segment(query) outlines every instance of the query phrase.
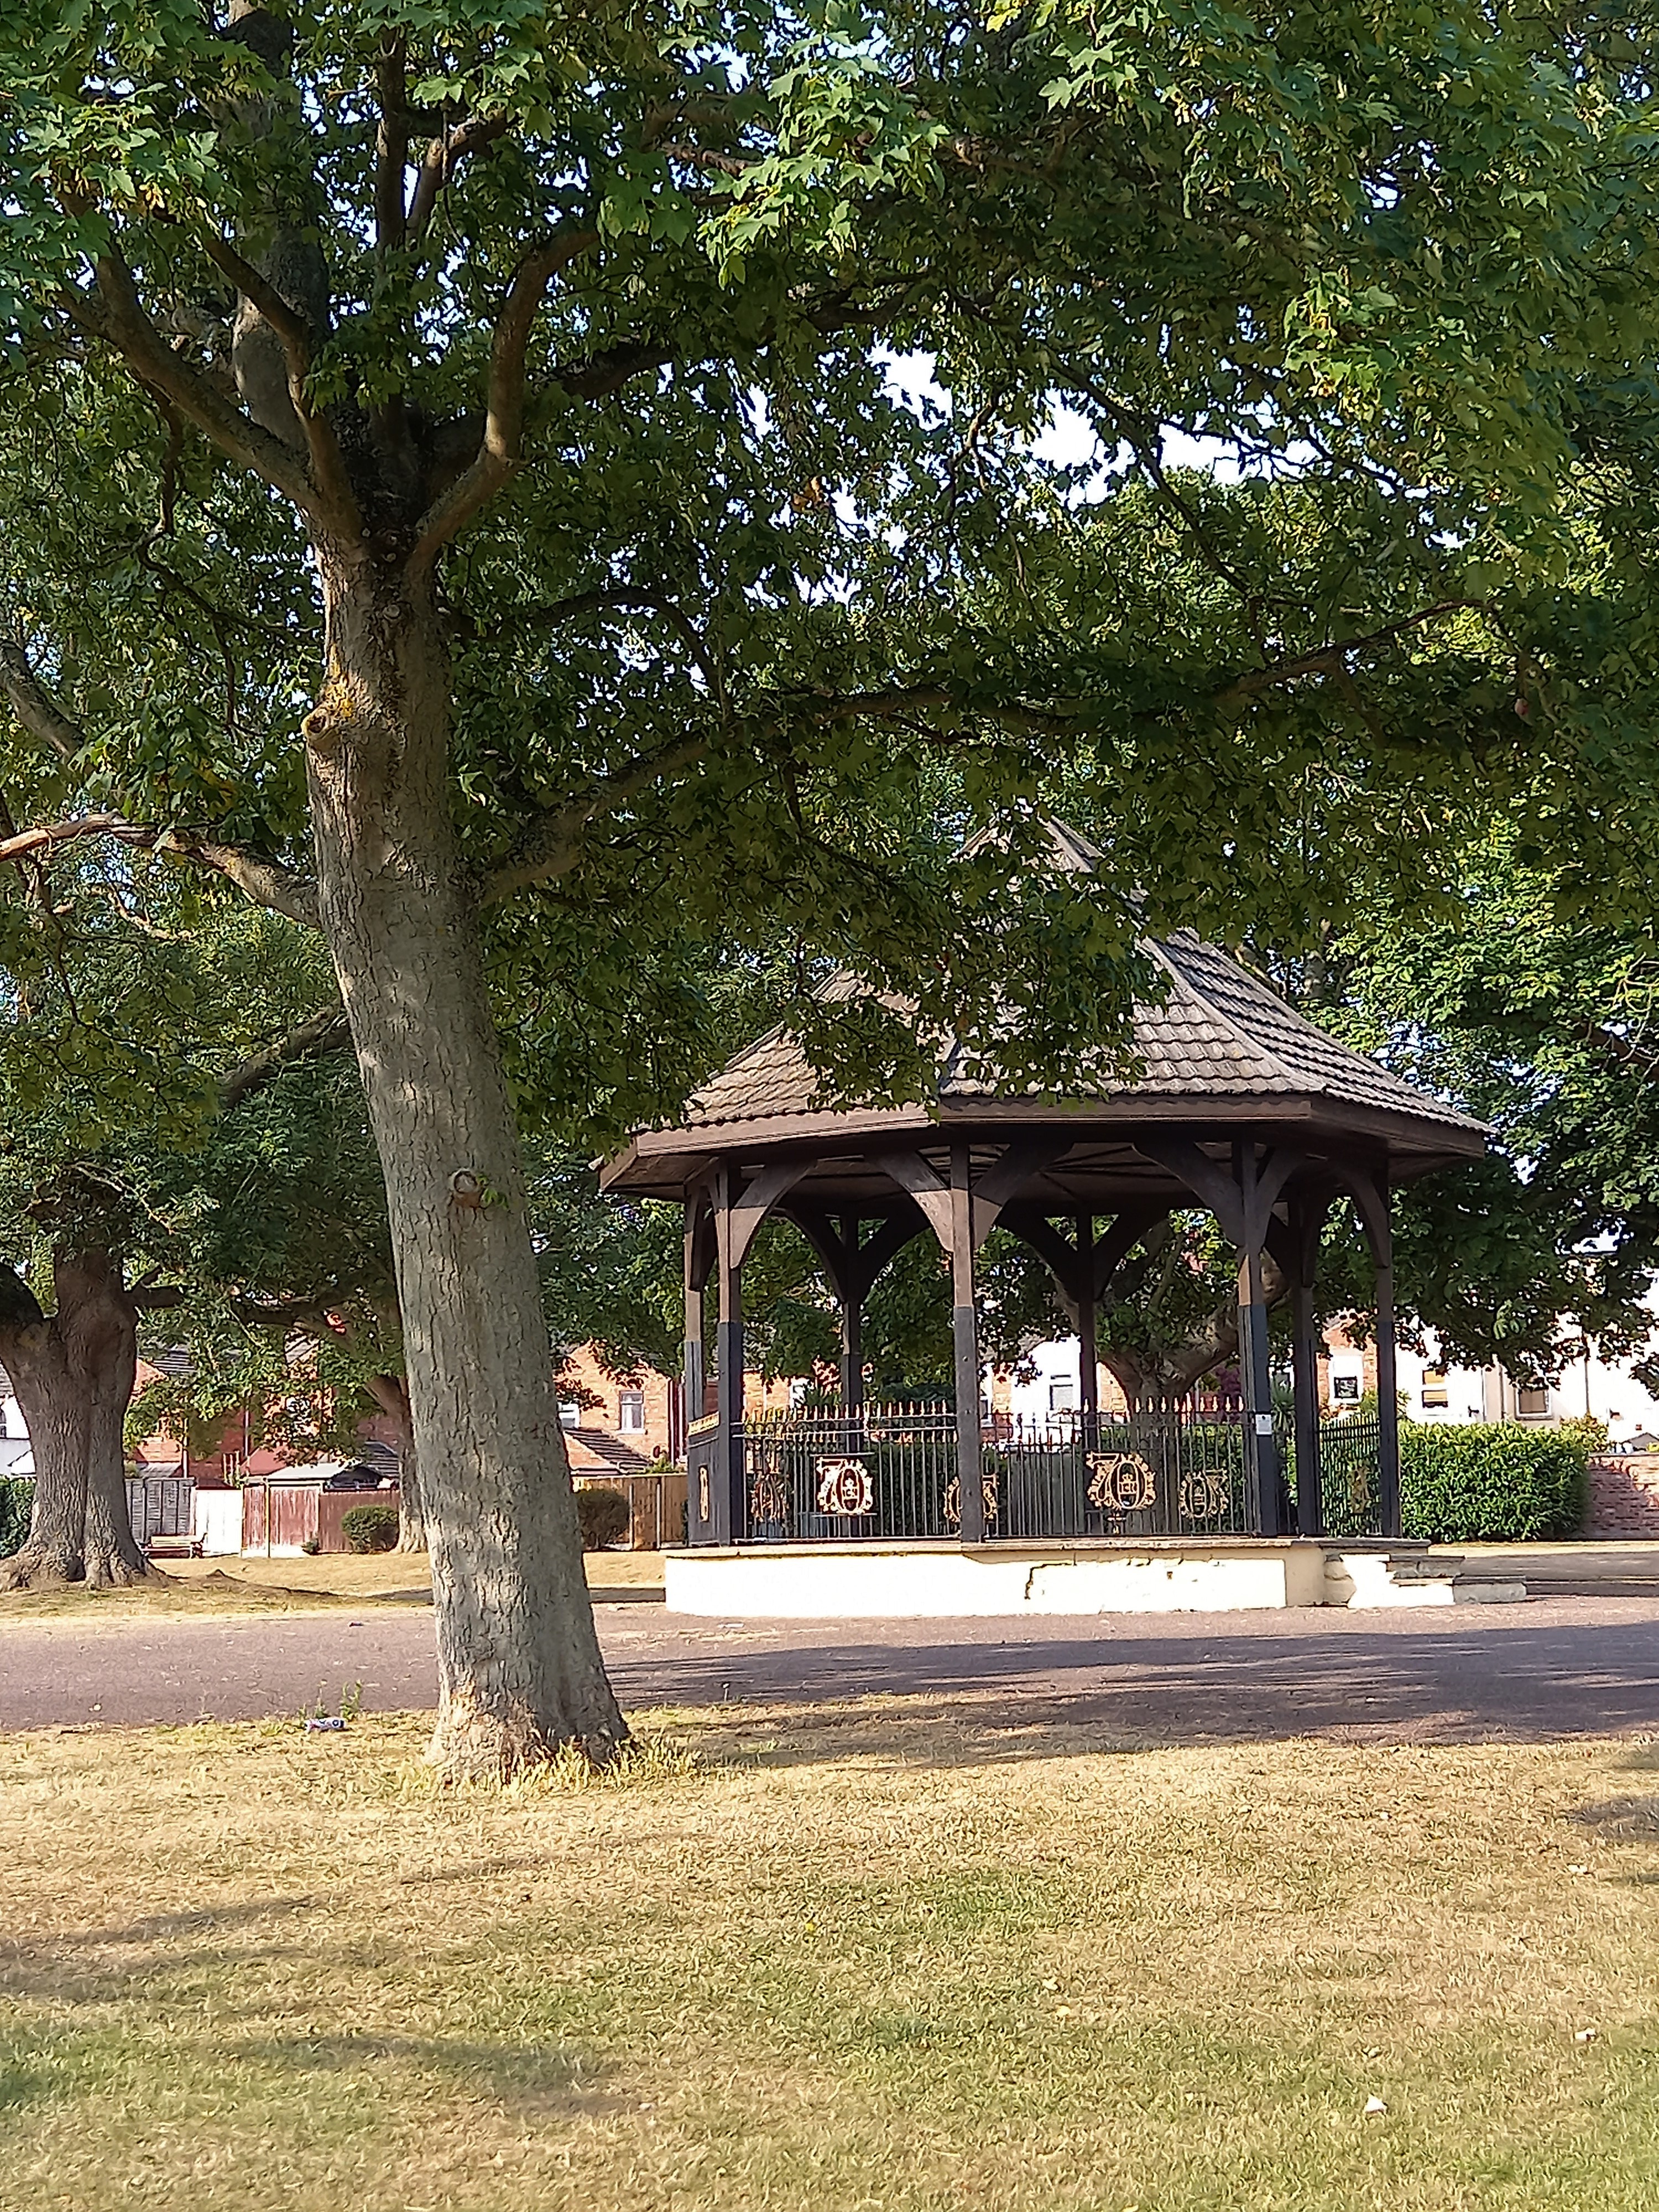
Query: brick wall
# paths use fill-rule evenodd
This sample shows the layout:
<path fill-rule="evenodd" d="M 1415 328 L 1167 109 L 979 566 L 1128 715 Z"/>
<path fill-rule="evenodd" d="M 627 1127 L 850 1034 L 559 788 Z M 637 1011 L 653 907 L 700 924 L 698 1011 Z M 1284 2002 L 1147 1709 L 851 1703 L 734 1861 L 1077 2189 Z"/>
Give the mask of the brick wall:
<path fill-rule="evenodd" d="M 1589 1471 L 1589 1501 L 1584 1534 L 1595 1537 L 1659 1537 L 1659 1454 L 1634 1454 L 1591 1461 Z"/>

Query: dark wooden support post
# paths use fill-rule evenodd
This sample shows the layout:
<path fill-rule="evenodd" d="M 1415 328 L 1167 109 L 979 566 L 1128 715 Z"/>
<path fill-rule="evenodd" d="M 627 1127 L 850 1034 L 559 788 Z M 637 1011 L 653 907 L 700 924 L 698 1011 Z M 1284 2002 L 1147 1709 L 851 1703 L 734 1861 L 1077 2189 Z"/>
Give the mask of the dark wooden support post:
<path fill-rule="evenodd" d="M 849 1411 L 861 1407 L 863 1401 L 862 1351 L 863 1292 L 861 1273 L 854 1256 L 838 1287 L 841 1328 L 841 1395 L 843 1407 Z M 860 1235 L 860 1225 L 855 1218 L 843 1226 L 843 1243 L 856 1256 Z"/>
<path fill-rule="evenodd" d="M 737 1251 L 733 1219 L 735 1175 L 724 1167 L 717 1173 L 714 1200 L 715 1226 L 718 1244 L 717 1400 L 717 1446 L 712 1481 L 709 1540 L 718 1545 L 741 1542 L 747 1535 L 747 1504 L 743 1430 L 744 1395 L 744 1335 L 741 1302 L 741 1259 Z"/>
<path fill-rule="evenodd" d="M 702 1418 L 704 1409 L 706 1361 L 705 1355 L 703 1295 L 708 1270 L 699 1266 L 703 1198 L 700 1191 L 686 1204 L 684 1248 L 684 1334 L 683 1370 L 685 1415 L 688 1425 Z"/>
<path fill-rule="evenodd" d="M 1297 1482 L 1296 1502 L 1297 1534 L 1315 1538 L 1325 1534 L 1318 1382 L 1318 1336 L 1315 1323 L 1314 1293 L 1320 1235 L 1326 1209 L 1323 1205 L 1313 1206 L 1299 1194 L 1291 1201 L 1289 1240 L 1292 1261 L 1292 1351 Z"/>
<path fill-rule="evenodd" d="M 1091 1448 L 1096 1443 L 1098 1407 L 1097 1310 L 1095 1272 L 1095 1224 L 1093 1216 L 1081 1213 L 1075 1221 L 1078 1261 L 1075 1297 L 1079 1365 L 1079 1405 L 1085 1431 Z"/>
<path fill-rule="evenodd" d="M 974 1255 L 975 1246 L 969 1146 L 959 1141 L 951 1147 L 951 1208 L 954 1365 L 957 1471 L 960 1502 L 960 1536 L 963 1546 L 984 1541 L 983 1458 L 980 1405 L 981 1376 L 975 1291 Z"/>
<path fill-rule="evenodd" d="M 1265 1537 L 1283 1534 L 1279 1455 L 1273 1428 L 1267 1310 L 1262 1273 L 1262 1255 L 1267 1231 L 1265 1194 L 1260 1189 L 1255 1146 L 1252 1141 L 1235 1146 L 1234 1163 L 1243 1213 L 1238 1284 L 1240 1364 L 1244 1406 L 1246 1464 L 1255 1499 L 1257 1531 Z"/>
<path fill-rule="evenodd" d="M 1364 1224 L 1375 1267 L 1376 1308 L 1376 1364 L 1378 1411 L 1378 1496 L 1380 1533 L 1386 1539 L 1396 1539 L 1401 1534 L 1400 1485 L 1398 1389 L 1396 1370 L 1396 1325 L 1389 1164 L 1385 1157 L 1374 1174 L 1349 1166 L 1343 1170 L 1342 1180 L 1353 1194 Z"/>
<path fill-rule="evenodd" d="M 1376 1298 L 1376 1358 L 1379 1426 L 1378 1453 L 1380 1532 L 1384 1538 L 1397 1539 L 1401 1534 L 1398 1399 L 1394 1271 L 1389 1193 L 1385 1172 L 1380 1188 L 1380 1233 L 1375 1241 Z"/>

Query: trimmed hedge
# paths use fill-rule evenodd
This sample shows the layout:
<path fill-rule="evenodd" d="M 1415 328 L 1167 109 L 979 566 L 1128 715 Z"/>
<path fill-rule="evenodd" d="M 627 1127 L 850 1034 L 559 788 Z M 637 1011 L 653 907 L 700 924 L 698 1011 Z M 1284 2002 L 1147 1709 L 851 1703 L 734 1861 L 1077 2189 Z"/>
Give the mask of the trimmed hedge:
<path fill-rule="evenodd" d="M 341 1523 L 342 1535 L 349 1551 L 359 1554 L 392 1552 L 397 1544 L 399 1528 L 398 1509 L 381 1503 L 355 1507 L 343 1513 Z"/>
<path fill-rule="evenodd" d="M 0 1558 L 10 1556 L 21 1548 L 28 1533 L 32 1514 L 34 1488 L 33 1480 L 0 1477 Z"/>
<path fill-rule="evenodd" d="M 1588 1505 L 1588 1449 L 1585 1437 L 1567 1431 L 1530 1428 L 1516 1424 L 1457 1425 L 1401 1423 L 1401 1525 L 1407 1536 L 1439 1542 L 1512 1541 L 1574 1536 L 1582 1528 Z"/>
<path fill-rule="evenodd" d="M 575 1499 L 583 1551 L 593 1551 L 611 1546 L 628 1532 L 632 1518 L 628 1498 L 619 1491 L 607 1486 L 586 1486 L 576 1488 Z"/>

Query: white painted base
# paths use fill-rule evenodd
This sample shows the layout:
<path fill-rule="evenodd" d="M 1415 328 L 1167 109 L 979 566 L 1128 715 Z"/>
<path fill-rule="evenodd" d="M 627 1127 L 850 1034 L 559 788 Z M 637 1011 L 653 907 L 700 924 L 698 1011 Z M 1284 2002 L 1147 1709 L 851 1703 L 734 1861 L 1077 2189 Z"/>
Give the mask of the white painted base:
<path fill-rule="evenodd" d="M 1522 1582 L 1458 1583 L 1461 1560 L 1431 1561 L 1412 1552 L 1341 1552 L 1316 1540 L 1288 1539 L 1132 1545 L 1012 1545 L 965 1551 L 953 1544 L 775 1546 L 671 1550 L 665 1555 L 667 1608 L 695 1615 L 744 1619 L 952 1618 L 1237 1611 L 1335 1605 L 1351 1609 L 1516 1601 L 1527 1595 Z"/>
<path fill-rule="evenodd" d="M 1117 1549 L 1031 1546 L 965 1552 L 957 1547 L 771 1547 L 670 1551 L 665 1557 L 665 1596 L 668 1608 L 698 1615 L 779 1619 L 1005 1617 L 1016 1613 L 1067 1614 L 1253 1610 L 1325 1603 L 1325 1547 L 1291 1539 L 1285 1542 Z"/>

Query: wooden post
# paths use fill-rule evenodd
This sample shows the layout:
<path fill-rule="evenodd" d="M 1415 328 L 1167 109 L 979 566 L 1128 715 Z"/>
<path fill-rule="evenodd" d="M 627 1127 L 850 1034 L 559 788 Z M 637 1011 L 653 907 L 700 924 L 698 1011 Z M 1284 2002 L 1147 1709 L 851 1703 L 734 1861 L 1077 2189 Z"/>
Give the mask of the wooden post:
<path fill-rule="evenodd" d="M 706 1277 L 701 1276 L 697 1263 L 698 1230 L 702 1199 L 700 1192 L 686 1204 L 684 1250 L 684 1335 L 683 1375 L 685 1419 L 688 1425 L 702 1417 L 704 1409 L 705 1361 L 703 1290 Z"/>
<path fill-rule="evenodd" d="M 1315 1538 L 1325 1533 L 1318 1386 L 1318 1342 L 1314 1317 L 1314 1288 L 1322 1207 L 1311 1218 L 1305 1200 L 1299 1195 L 1292 1200 L 1290 1238 L 1296 1266 L 1292 1284 L 1292 1346 L 1297 1480 L 1297 1534 Z"/>
<path fill-rule="evenodd" d="M 1095 1225 L 1092 1215 L 1081 1214 L 1076 1219 L 1076 1240 L 1078 1254 L 1076 1298 L 1079 1365 L 1079 1404 L 1085 1436 L 1091 1448 L 1096 1443 L 1099 1400 L 1095 1282 Z"/>
<path fill-rule="evenodd" d="M 862 1267 L 858 1263 L 858 1217 L 841 1223 L 841 1243 L 847 1255 L 836 1288 L 841 1306 L 841 1401 L 848 1412 L 865 1403 L 865 1289 Z"/>
<path fill-rule="evenodd" d="M 957 1142 L 951 1146 L 951 1212 L 957 1460 L 960 1503 L 960 1540 L 964 1546 L 980 1544 L 986 1539 L 983 1500 L 983 1453 L 980 1408 L 980 1365 L 975 1297 L 974 1239 L 969 1150 L 965 1142 Z"/>
<path fill-rule="evenodd" d="M 1398 1539 L 1401 1533 L 1395 1297 L 1390 1197 L 1385 1170 L 1380 1187 L 1380 1232 L 1375 1239 L 1376 1295 L 1376 1355 L 1379 1436 L 1378 1463 L 1380 1532 L 1384 1538 Z"/>
<path fill-rule="evenodd" d="M 732 1212 L 735 1178 L 731 1170 L 723 1166 L 715 1176 L 714 1210 L 718 1251 L 719 1302 L 717 1328 L 717 1444 L 712 1484 L 709 1540 L 718 1545 L 744 1541 L 747 1533 L 747 1506 L 743 1431 L 744 1357 L 740 1264 L 734 1261 Z"/>
<path fill-rule="evenodd" d="M 1282 1534 L 1279 1457 L 1273 1428 L 1267 1315 L 1261 1264 L 1267 1224 L 1260 1217 L 1255 1146 L 1251 1141 L 1235 1146 L 1235 1174 L 1242 1200 L 1243 1230 L 1238 1279 L 1240 1364 L 1244 1406 L 1246 1468 L 1255 1496 L 1256 1529 L 1264 1537 Z"/>

